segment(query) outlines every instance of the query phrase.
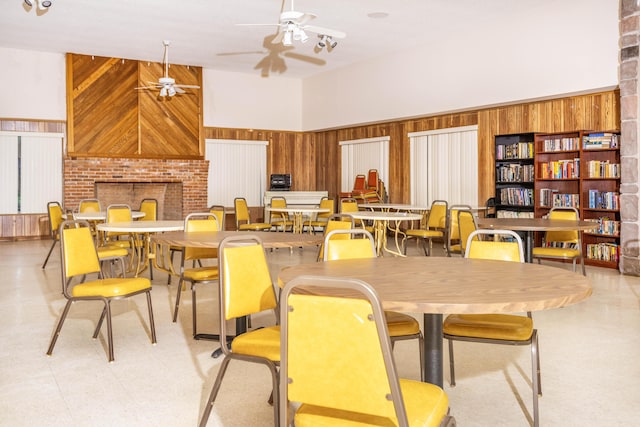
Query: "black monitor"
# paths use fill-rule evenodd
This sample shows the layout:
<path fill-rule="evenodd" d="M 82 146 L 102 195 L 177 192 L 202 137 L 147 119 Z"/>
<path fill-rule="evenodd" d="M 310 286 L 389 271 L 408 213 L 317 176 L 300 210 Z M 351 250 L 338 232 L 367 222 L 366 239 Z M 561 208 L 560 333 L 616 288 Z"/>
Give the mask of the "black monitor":
<path fill-rule="evenodd" d="M 272 174 L 270 177 L 270 191 L 289 191 L 291 187 L 291 174 Z"/>

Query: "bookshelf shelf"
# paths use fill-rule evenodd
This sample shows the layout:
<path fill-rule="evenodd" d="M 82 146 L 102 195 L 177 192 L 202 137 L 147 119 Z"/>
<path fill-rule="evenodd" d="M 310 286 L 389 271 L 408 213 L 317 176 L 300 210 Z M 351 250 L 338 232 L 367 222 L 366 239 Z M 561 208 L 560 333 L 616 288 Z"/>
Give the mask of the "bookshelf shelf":
<path fill-rule="evenodd" d="M 525 133 L 523 134 L 499 135 L 495 136 L 495 183 L 496 215 L 508 217 L 533 217 L 534 213 L 535 160 L 534 137 L 534 133 Z"/>

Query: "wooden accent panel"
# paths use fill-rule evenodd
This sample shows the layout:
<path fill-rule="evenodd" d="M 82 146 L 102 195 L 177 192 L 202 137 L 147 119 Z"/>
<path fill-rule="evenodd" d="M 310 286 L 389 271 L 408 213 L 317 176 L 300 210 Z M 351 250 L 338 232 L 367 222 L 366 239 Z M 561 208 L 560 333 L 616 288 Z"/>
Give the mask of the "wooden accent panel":
<path fill-rule="evenodd" d="M 180 158 L 191 158 L 204 156 L 204 151 L 201 147 L 200 135 L 201 111 L 201 89 L 186 88 L 184 94 L 168 97 L 159 97 L 159 90 L 142 90 L 138 92 L 139 107 L 140 145 L 140 153 L 147 157 Z M 170 65 L 169 75 L 179 84 L 196 85 L 201 85 L 201 68 L 178 65 Z M 163 68 L 161 63 L 141 63 L 139 65 L 139 86 L 144 86 L 156 81 L 163 75 Z"/>
<path fill-rule="evenodd" d="M 50 236 L 49 223 L 47 215 L 39 214 L 17 214 L 15 215 L 0 215 L 0 240 L 13 240 L 27 238 L 40 238 Z"/>
<path fill-rule="evenodd" d="M 115 58 L 109 58 L 71 54 L 67 56 L 67 100 L 69 111 L 68 121 L 69 131 L 68 151 L 71 156 L 79 154 L 97 156 L 109 154 L 132 156 L 139 154 L 137 122 L 138 118 L 137 94 L 134 89 L 137 85 L 137 62 Z"/>
<path fill-rule="evenodd" d="M 163 64 L 72 54 L 67 54 L 68 154 L 73 157 L 125 157 L 200 159 L 204 153 L 202 134 L 202 89 L 188 89 L 186 94 L 162 98 L 158 97 L 159 91 L 134 89 L 157 81 L 163 74 Z M 202 86 L 202 69 L 198 67 L 171 65 L 170 74 L 178 83 Z"/>

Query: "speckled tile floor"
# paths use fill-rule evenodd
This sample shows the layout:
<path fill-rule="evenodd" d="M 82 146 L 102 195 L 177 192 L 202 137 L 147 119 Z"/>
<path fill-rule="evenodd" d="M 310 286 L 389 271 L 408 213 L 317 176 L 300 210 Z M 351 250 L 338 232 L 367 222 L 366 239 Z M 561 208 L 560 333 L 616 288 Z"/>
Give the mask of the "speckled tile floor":
<path fill-rule="evenodd" d="M 152 292 L 158 340 L 156 345 L 150 344 L 144 295 L 113 304 L 115 363 L 107 363 L 105 336 L 93 341 L 91 336 L 101 309 L 100 303 L 74 303 L 51 358 L 45 354 L 53 329 L 65 302 L 61 293 L 59 251 L 55 251 L 45 271 L 40 268 L 51 241 L 0 242 L 0 426 L 196 426 L 221 361 L 209 357 L 217 342 L 192 340 L 191 336 L 190 297 L 185 298 L 177 324 L 171 323 L 171 310 L 177 286 L 166 286 L 166 275 L 155 273 Z M 587 268 L 594 288 L 593 296 L 585 302 L 565 308 L 533 313 L 540 340 L 543 396 L 540 400 L 541 426 L 628 426 L 637 424 L 640 365 L 636 360 L 640 350 L 640 278 L 621 275 L 614 270 Z M 445 370 L 445 390 L 449 395 L 451 411 L 460 426 L 531 426 L 530 362 L 528 348 L 456 343 L 456 388 L 448 385 L 448 370 Z M 270 379 L 266 367 L 232 361 L 210 420 L 209 426 L 268 426 L 272 424 L 272 409 L 266 402 L 270 392 Z M 269 258 L 274 276 L 285 265 L 315 261 L 315 249 L 271 251 Z M 201 286 L 198 292 L 199 328 L 215 332 L 214 309 L 216 305 L 213 287 Z M 396 344 L 395 356 L 401 376 L 416 379 L 419 371 L 414 341 Z M 254 319 L 254 326 L 274 321 L 266 315 Z M 410 248 L 410 255 L 418 255 L 414 248 Z M 557 263 L 557 268 L 570 268 Z"/>

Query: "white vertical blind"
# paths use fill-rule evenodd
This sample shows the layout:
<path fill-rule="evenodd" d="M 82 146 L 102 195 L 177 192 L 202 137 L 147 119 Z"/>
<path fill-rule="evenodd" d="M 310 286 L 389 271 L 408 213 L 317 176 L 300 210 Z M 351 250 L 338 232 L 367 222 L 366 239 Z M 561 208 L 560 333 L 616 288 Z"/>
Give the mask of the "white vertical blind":
<path fill-rule="evenodd" d="M 477 126 L 443 129 L 435 131 L 410 133 L 411 204 L 429 206 L 433 200 L 445 200 L 452 204 L 467 204 L 473 206 L 478 206 L 478 181 Z"/>
<path fill-rule="evenodd" d="M 356 175 L 361 174 L 367 175 L 369 169 L 376 169 L 384 183 L 388 188 L 388 175 L 389 143 L 390 137 L 382 137 L 342 141 L 338 142 L 341 147 L 341 163 L 342 170 L 341 191 L 346 192 L 352 190 Z"/>
<path fill-rule="evenodd" d="M 25 134 L 21 139 L 21 213 L 38 213 L 46 211 L 46 203 L 50 201 L 57 201 L 62 203 L 62 142 L 60 137 L 50 136 L 33 137 Z"/>
<path fill-rule="evenodd" d="M 5 132 L 0 134 L 0 177 L 2 184 L 2 191 L 0 195 L 0 213 L 4 214 L 29 213 L 41 213 L 46 212 L 46 206 L 49 201 L 57 201 L 62 202 L 62 167 L 63 135 L 57 133 Z"/>
<path fill-rule="evenodd" d="M 18 135 L 7 135 L 0 134 L 0 188 L 2 189 L 0 193 L 0 214 L 13 214 L 18 212 L 18 139 Z"/>
<path fill-rule="evenodd" d="M 209 161 L 208 188 L 208 205 L 220 204 L 226 207 L 233 207 L 235 197 L 245 197 L 249 206 L 262 206 L 264 192 L 267 188 L 267 149 L 268 141 L 255 141 L 206 139 L 205 159 Z"/>

